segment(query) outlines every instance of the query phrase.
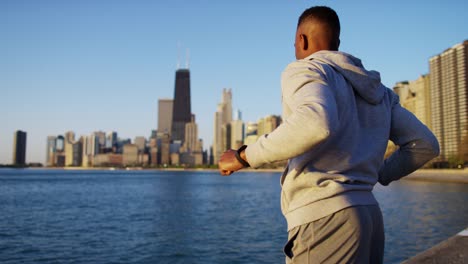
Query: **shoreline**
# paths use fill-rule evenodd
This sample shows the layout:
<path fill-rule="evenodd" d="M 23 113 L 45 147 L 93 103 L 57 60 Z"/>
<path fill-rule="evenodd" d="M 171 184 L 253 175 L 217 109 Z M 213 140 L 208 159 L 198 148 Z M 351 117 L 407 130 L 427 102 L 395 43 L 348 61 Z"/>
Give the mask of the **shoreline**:
<path fill-rule="evenodd" d="M 468 169 L 467 168 L 463 169 L 421 169 L 414 172 L 407 176 L 402 178 L 401 180 L 416 181 L 434 182 L 455 183 L 459 183 L 468 184 Z"/>
<path fill-rule="evenodd" d="M 401 180 L 408 181 L 440 182 L 449 183 L 455 183 L 468 184 L 468 168 L 463 169 L 420 169 L 402 178 Z M 209 168 L 144 168 L 140 167 L 128 168 L 115 168 L 109 167 L 101 168 L 87 167 L 89 168 L 79 167 L 31 167 L 29 168 L 21 168 L 19 169 L 43 170 L 54 170 L 77 171 L 198 171 L 217 172 L 219 169 Z M 284 169 L 283 168 L 271 169 L 256 169 L 247 168 L 236 173 L 245 173 L 249 172 L 260 173 L 282 173 Z M 11 169 L 17 169 L 19 168 L 8 168 Z"/>

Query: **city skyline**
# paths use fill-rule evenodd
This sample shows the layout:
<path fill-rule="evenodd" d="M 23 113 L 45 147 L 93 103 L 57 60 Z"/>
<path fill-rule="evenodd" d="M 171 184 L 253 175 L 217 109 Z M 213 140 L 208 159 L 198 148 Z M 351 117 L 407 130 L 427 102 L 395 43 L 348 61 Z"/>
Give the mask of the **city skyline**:
<path fill-rule="evenodd" d="M 234 93 L 233 108 L 242 110 L 244 122 L 255 121 L 270 114 L 277 115 L 281 114 L 280 75 L 285 66 L 294 59 L 294 34 L 297 18 L 303 10 L 311 5 L 310 1 L 263 3 L 211 3 L 204 1 L 197 3 L 185 3 L 182 10 L 179 2 L 161 4 L 143 0 L 138 5 L 118 2 L 80 3 L 46 1 L 1 1 L 0 9 L 0 32 L 6 41 L 0 42 L 0 92 L 0 104 L 2 131 L 0 135 L 0 163 L 5 164 L 12 162 L 13 134 L 17 129 L 28 132 L 26 162 L 45 162 L 47 136 L 59 134 L 72 129 L 78 135 L 99 131 L 118 131 L 123 138 L 146 137 L 157 127 L 157 103 L 159 98 L 172 98 L 177 57 L 177 43 L 191 50 L 191 76 L 192 112 L 196 114 L 200 137 L 206 150 L 213 142 L 213 117 L 222 89 L 229 88 Z M 465 1 L 448 1 L 441 4 L 432 2 L 420 4 L 397 1 L 382 4 L 369 1 L 358 3 L 329 3 L 324 0 L 312 3 L 328 5 L 335 9 L 340 17 L 342 25 L 341 50 L 361 58 L 366 67 L 382 72 L 382 83 L 389 87 L 402 80 L 413 80 L 429 71 L 429 58 L 466 39 L 468 33 L 466 12 L 468 5 Z"/>
<path fill-rule="evenodd" d="M 399 96 L 400 104 L 409 111 L 413 113 L 420 121 L 429 127 L 439 141 L 440 151 L 440 155 L 431 161 L 433 167 L 463 167 L 468 160 L 468 84 L 468 40 L 461 42 L 430 58 L 430 70 L 428 74 L 419 76 L 416 80 L 408 80 L 397 83 L 392 90 Z"/>

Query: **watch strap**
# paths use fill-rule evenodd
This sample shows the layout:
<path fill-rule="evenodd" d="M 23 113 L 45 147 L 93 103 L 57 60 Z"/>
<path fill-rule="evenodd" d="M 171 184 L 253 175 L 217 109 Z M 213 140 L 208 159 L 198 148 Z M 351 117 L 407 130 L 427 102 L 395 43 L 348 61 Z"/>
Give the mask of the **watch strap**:
<path fill-rule="evenodd" d="M 245 167 L 250 167 L 250 164 L 246 161 L 240 157 L 240 153 L 246 149 L 247 147 L 247 145 L 244 145 L 242 146 L 236 151 L 235 156 L 238 161 Z"/>

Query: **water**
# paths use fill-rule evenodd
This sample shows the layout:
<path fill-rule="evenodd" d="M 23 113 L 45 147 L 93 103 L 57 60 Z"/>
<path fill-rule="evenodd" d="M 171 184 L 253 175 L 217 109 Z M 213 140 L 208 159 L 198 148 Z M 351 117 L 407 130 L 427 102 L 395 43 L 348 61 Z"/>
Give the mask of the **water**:
<path fill-rule="evenodd" d="M 286 240 L 286 223 L 280 211 L 279 202 L 280 190 L 279 181 L 280 173 L 238 173 L 228 177 L 221 177 L 215 172 L 116 171 L 11 170 L 3 168 L 0 172 L 0 263 L 284 263 L 282 248 Z M 468 225 L 468 185 L 401 181 L 388 187 L 376 186 L 375 195 L 381 204 L 386 226 L 386 250 L 385 263 L 398 263 L 459 232 Z"/>

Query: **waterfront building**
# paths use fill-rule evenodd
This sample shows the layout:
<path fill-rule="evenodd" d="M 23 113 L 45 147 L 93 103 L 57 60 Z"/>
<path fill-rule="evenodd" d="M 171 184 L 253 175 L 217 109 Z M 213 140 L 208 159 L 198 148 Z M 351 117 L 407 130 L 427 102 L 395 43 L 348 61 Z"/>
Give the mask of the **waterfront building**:
<path fill-rule="evenodd" d="M 149 139 L 150 137 L 150 141 L 152 139 L 156 139 L 157 137 L 157 135 L 158 131 L 156 130 L 151 130 L 151 133 Z"/>
<path fill-rule="evenodd" d="M 82 167 L 87 167 L 91 166 L 88 155 L 88 146 L 89 136 L 82 136 Z"/>
<path fill-rule="evenodd" d="M 72 166 L 78 167 L 82 166 L 82 162 L 83 144 L 83 139 L 81 136 L 80 140 L 76 141 L 72 144 Z"/>
<path fill-rule="evenodd" d="M 462 42 L 429 59 L 430 77 L 431 111 L 431 128 L 439 141 L 441 152 L 439 157 L 434 160 L 443 166 L 449 162 L 464 163 L 468 162 L 468 146 L 466 145 L 468 133 L 468 86 L 467 82 L 468 70 L 468 40 Z"/>
<path fill-rule="evenodd" d="M 256 142 L 258 138 L 258 124 L 254 122 L 248 122 L 246 126 L 246 133 L 244 143 L 245 144 L 247 145 L 252 144 Z"/>
<path fill-rule="evenodd" d="M 230 134 L 231 136 L 230 128 L 230 124 L 232 120 L 232 94 L 231 89 L 224 88 L 222 94 L 222 99 L 218 106 L 214 116 L 214 128 L 213 151 L 213 155 L 214 163 L 217 163 L 222 153 L 227 149 L 231 142 Z"/>
<path fill-rule="evenodd" d="M 26 132 L 19 130 L 17 130 L 14 135 L 13 152 L 13 162 L 12 160 L 13 165 L 25 165 L 26 163 L 26 152 L 27 134 Z"/>
<path fill-rule="evenodd" d="M 74 142 L 75 140 L 75 133 L 72 131 L 67 131 L 65 134 L 65 141 Z"/>
<path fill-rule="evenodd" d="M 146 147 L 146 138 L 142 136 L 138 136 L 134 138 L 134 143 L 138 148 L 139 153 L 145 153 Z"/>
<path fill-rule="evenodd" d="M 180 154 L 175 152 L 170 154 L 170 161 L 171 163 L 169 164 L 176 166 L 180 165 Z"/>
<path fill-rule="evenodd" d="M 232 93 L 231 89 L 225 89 L 227 88 L 223 89 L 222 98 L 222 102 L 221 104 L 224 124 L 227 124 L 231 122 L 232 120 Z"/>
<path fill-rule="evenodd" d="M 186 124 L 185 129 L 185 137 L 184 144 L 186 152 L 197 151 L 199 150 L 198 141 L 198 127 L 196 122 L 195 121 L 195 115 L 194 116 L 192 113 L 191 122 Z"/>
<path fill-rule="evenodd" d="M 123 166 L 123 156 L 122 154 L 110 153 L 107 153 L 103 154 L 97 154 L 94 158 L 94 166 L 99 167 L 109 167 L 107 166 L 119 167 Z"/>
<path fill-rule="evenodd" d="M 65 139 L 62 135 L 58 135 L 60 136 L 57 136 L 56 141 L 56 152 L 64 152 L 64 147 L 65 149 L 64 145 Z"/>
<path fill-rule="evenodd" d="M 88 143 L 88 148 L 89 152 L 88 153 L 90 157 L 91 161 L 92 166 L 93 164 L 93 157 L 100 153 L 99 149 L 100 149 L 99 137 L 98 136 L 96 133 L 92 133 L 90 136 Z"/>
<path fill-rule="evenodd" d="M 75 134 L 73 131 L 69 131 L 65 133 L 65 137 L 63 139 L 63 148 L 64 166 L 82 166 L 83 162 L 83 148 L 84 138 L 80 136 L 80 140 L 75 140 Z"/>
<path fill-rule="evenodd" d="M 157 163 L 162 165 L 166 165 L 170 164 L 170 138 L 169 134 L 165 133 L 158 133 L 157 144 L 158 154 Z"/>
<path fill-rule="evenodd" d="M 236 110 L 233 115 L 234 115 L 233 119 L 230 124 L 230 138 L 231 140 L 230 145 L 232 149 L 236 149 L 240 148 L 243 144 L 244 142 L 245 132 L 244 128 L 245 128 L 244 124 L 242 120 L 242 114 L 240 110 Z"/>
<path fill-rule="evenodd" d="M 123 152 L 123 146 L 127 144 L 131 144 L 132 143 L 130 139 L 126 138 L 128 139 L 118 139 L 116 146 L 115 154 L 116 153 L 122 154 Z"/>
<path fill-rule="evenodd" d="M 207 159 L 207 164 L 212 165 L 216 164 L 214 162 L 213 150 L 213 146 L 210 146 L 209 149 L 209 153 L 207 158 L 208 160 Z"/>
<path fill-rule="evenodd" d="M 149 164 L 153 165 L 157 165 L 158 163 L 158 157 L 157 138 L 157 134 L 155 130 L 153 130 L 155 133 L 151 135 L 149 143 Z"/>
<path fill-rule="evenodd" d="M 141 165 L 148 165 L 149 163 L 149 154 L 147 153 L 139 153 L 138 156 L 138 164 Z"/>
<path fill-rule="evenodd" d="M 212 151 L 213 163 L 211 164 L 217 164 L 221 155 L 223 151 L 222 140 L 222 122 L 223 122 L 221 108 L 218 104 L 217 110 L 214 115 L 213 137 Z"/>
<path fill-rule="evenodd" d="M 55 166 L 62 167 L 66 166 L 65 165 L 65 139 L 62 135 L 58 135 L 56 139 L 56 144 L 55 163 L 54 161 Z"/>
<path fill-rule="evenodd" d="M 227 123 L 227 124 L 222 125 L 221 130 L 221 135 L 222 149 L 225 150 L 231 149 L 231 123 Z"/>
<path fill-rule="evenodd" d="M 182 140 L 172 140 L 169 146 L 170 158 L 170 164 L 173 165 L 179 165 L 180 163 L 180 157 L 181 149 L 183 142 Z"/>
<path fill-rule="evenodd" d="M 172 117 L 173 113 L 173 108 L 174 100 L 172 99 L 159 99 L 158 102 L 158 125 L 157 130 L 158 132 L 170 134 L 171 132 Z"/>
<path fill-rule="evenodd" d="M 233 120 L 231 123 L 231 148 L 236 149 L 240 148 L 244 143 L 244 133 L 245 135 L 244 127 L 245 129 L 244 123 L 242 120 L 236 119 L 238 120 Z"/>
<path fill-rule="evenodd" d="M 210 161 L 210 155 L 208 154 L 208 150 L 204 150 L 202 154 L 202 164 L 211 164 Z M 201 145 L 203 145 L 203 141 L 201 139 Z"/>
<path fill-rule="evenodd" d="M 55 162 L 56 144 L 56 136 L 48 136 L 47 139 L 46 159 L 46 166 L 48 167 L 55 166 Z"/>
<path fill-rule="evenodd" d="M 431 119 L 431 102 L 430 98 L 431 94 L 430 89 L 430 77 L 427 73 L 426 75 L 422 75 L 417 79 L 413 81 L 410 81 L 410 86 L 415 94 L 414 101 L 414 113 L 417 118 L 427 126 L 430 127 L 432 126 Z"/>
<path fill-rule="evenodd" d="M 191 122 L 186 124 L 185 139 L 184 143 L 180 149 L 180 163 L 190 166 L 195 166 L 203 164 L 203 150 L 202 146 L 203 142 L 198 137 L 198 126 L 195 120 L 195 115 L 192 115 L 192 119 Z"/>
<path fill-rule="evenodd" d="M 139 164 L 138 147 L 137 145 L 133 144 L 127 144 L 123 146 L 123 162 L 122 162 L 124 166 L 134 166 L 138 164 Z"/>
<path fill-rule="evenodd" d="M 104 153 L 104 150 L 106 146 L 106 133 L 102 131 L 98 131 L 94 132 L 94 134 L 96 137 L 98 142 L 96 152 L 97 150 L 96 154 L 99 153 Z"/>
<path fill-rule="evenodd" d="M 431 128 L 430 99 L 430 82 L 429 75 L 421 75 L 418 79 L 411 81 L 404 81 L 396 83 L 393 89 L 395 93 L 399 96 L 400 100 L 400 104 L 409 111 L 413 113 L 419 120 L 427 126 Z"/>
<path fill-rule="evenodd" d="M 56 166 L 59 167 L 65 167 L 65 155 L 62 151 L 62 153 L 58 153 L 56 156 Z"/>
<path fill-rule="evenodd" d="M 171 140 L 178 140 L 183 141 L 185 138 L 185 125 L 191 121 L 191 108 L 190 85 L 190 73 L 189 69 L 178 69 L 176 72 L 174 98 L 172 113 L 171 136 Z"/>
<path fill-rule="evenodd" d="M 73 164 L 73 155 L 74 151 L 73 149 L 73 145 L 75 142 L 75 134 L 73 131 L 69 131 L 65 133 L 64 143 L 65 159 L 65 166 L 72 166 Z"/>
<path fill-rule="evenodd" d="M 269 115 L 265 117 L 260 119 L 257 123 L 257 135 L 259 136 L 270 133 L 280 125 L 281 121 L 281 116 Z"/>
<path fill-rule="evenodd" d="M 83 136 L 82 157 L 82 166 L 85 167 L 90 167 L 94 166 L 94 159 L 97 154 L 99 154 L 99 140 L 95 133 L 92 134 L 88 136 Z"/>
<path fill-rule="evenodd" d="M 114 148 L 116 144 L 118 139 L 117 132 L 111 131 L 106 134 L 106 139 L 105 148 L 109 149 L 113 149 Z"/>

